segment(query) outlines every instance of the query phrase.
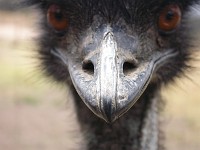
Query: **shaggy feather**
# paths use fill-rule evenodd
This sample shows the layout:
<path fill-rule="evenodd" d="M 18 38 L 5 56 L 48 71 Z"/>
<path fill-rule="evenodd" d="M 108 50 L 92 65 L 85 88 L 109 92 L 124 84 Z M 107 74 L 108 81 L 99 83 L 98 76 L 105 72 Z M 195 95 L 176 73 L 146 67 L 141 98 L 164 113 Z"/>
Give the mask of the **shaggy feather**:
<path fill-rule="evenodd" d="M 81 37 L 87 30 L 89 28 L 95 24 L 108 24 L 113 25 L 122 23 L 118 20 L 124 20 L 126 25 L 135 33 L 137 34 L 140 41 L 140 46 L 147 53 L 152 43 L 148 41 L 150 39 L 157 44 L 160 51 L 170 48 L 173 48 L 177 55 L 168 60 L 167 63 L 158 69 L 154 76 L 154 78 L 138 101 L 128 113 L 111 125 L 109 125 L 95 116 L 83 103 L 74 89 L 73 92 L 73 99 L 76 105 L 77 116 L 82 130 L 82 133 L 87 141 L 86 145 L 88 150 L 151 150 L 163 149 L 159 137 L 160 133 L 158 128 L 159 124 L 159 120 L 157 116 L 157 110 L 158 106 L 161 101 L 158 96 L 159 89 L 163 83 L 167 83 L 184 74 L 184 71 L 191 67 L 187 64 L 191 57 L 192 52 L 189 48 L 191 47 L 191 37 L 189 37 L 189 31 L 187 19 L 187 12 L 192 5 L 198 2 L 198 0 L 114 0 L 33 0 L 25 0 L 26 5 L 37 5 L 43 16 L 41 27 L 45 32 L 38 41 L 40 47 L 38 51 L 42 62 L 42 70 L 46 70 L 47 75 L 52 76 L 57 80 L 62 82 L 66 82 L 71 86 L 71 80 L 69 80 L 69 74 L 65 65 L 51 51 L 52 48 L 59 47 L 60 43 L 64 41 L 67 48 L 66 52 L 70 54 L 70 45 L 72 41 L 73 46 L 79 47 Z M 157 24 L 158 15 L 163 7 L 172 3 L 172 4 L 176 3 L 181 7 L 183 16 L 180 27 L 174 32 L 170 34 L 164 34 L 159 31 Z M 65 12 L 69 16 L 70 24 L 69 30 L 60 33 L 56 32 L 50 27 L 45 19 L 48 7 L 50 5 L 55 3 L 61 6 Z M 98 16 L 98 22 L 94 23 L 95 17 Z"/>

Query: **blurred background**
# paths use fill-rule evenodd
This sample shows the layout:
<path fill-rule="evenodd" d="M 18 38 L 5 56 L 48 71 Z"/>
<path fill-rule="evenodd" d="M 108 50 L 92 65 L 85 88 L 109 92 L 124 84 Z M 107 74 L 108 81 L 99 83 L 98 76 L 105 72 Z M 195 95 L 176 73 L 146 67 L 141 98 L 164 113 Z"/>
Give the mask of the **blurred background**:
<path fill-rule="evenodd" d="M 20 9 L 14 5 L 15 0 L 0 0 L 0 150 L 53 150 L 57 149 L 62 150 L 66 150 L 68 134 L 67 131 L 67 113 L 66 104 L 67 98 L 66 96 L 67 92 L 65 87 L 60 86 L 45 78 L 37 69 L 37 62 L 34 57 L 34 53 L 37 48 L 33 39 L 37 37 L 37 28 L 35 24 L 37 21 L 37 14 L 31 9 Z M 186 78 L 178 79 L 177 82 L 164 89 L 163 95 L 165 100 L 166 105 L 164 110 L 162 113 L 162 127 L 166 137 L 164 142 L 167 150 L 200 150 L 200 61 L 198 51 L 199 47 L 194 47 L 198 52 L 194 55 L 197 57 L 197 61 L 191 62 L 196 68 L 186 75 L 191 79 Z M 193 33 L 197 39 L 193 42 L 197 45 L 200 45 L 200 12 L 198 6 L 192 10 L 191 21 L 194 30 Z"/>

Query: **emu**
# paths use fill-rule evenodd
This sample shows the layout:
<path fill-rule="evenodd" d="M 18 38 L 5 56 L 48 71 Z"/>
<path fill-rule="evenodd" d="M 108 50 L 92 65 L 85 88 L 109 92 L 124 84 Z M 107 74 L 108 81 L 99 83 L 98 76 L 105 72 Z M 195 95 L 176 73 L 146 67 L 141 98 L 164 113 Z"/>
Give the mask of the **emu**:
<path fill-rule="evenodd" d="M 45 70 L 46 74 L 53 77 L 57 81 L 64 83 L 69 86 L 73 95 L 72 100 L 76 109 L 76 113 L 81 130 L 80 136 L 84 137 L 86 143 L 79 145 L 79 149 L 86 150 L 158 150 L 162 149 L 158 112 L 159 112 L 159 106 L 162 101 L 160 97 L 160 87 L 173 81 L 175 78 L 181 76 L 190 67 L 187 63 L 191 58 L 191 38 L 189 35 L 189 24 L 187 21 L 187 14 L 191 6 L 198 2 L 195 0 L 89 0 L 26 0 L 27 5 L 35 5 L 42 16 L 40 26 L 43 31 L 38 41 L 39 47 L 38 52 L 41 62 L 42 70 Z"/>

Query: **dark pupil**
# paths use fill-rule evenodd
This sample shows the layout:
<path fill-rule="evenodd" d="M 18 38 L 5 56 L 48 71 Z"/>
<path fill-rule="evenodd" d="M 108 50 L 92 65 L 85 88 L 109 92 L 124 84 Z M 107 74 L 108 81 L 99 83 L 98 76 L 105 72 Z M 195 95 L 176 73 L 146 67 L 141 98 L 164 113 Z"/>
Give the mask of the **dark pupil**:
<path fill-rule="evenodd" d="M 62 11 L 61 10 L 57 10 L 54 14 L 56 19 L 60 21 L 62 20 L 64 16 L 63 15 Z"/>
<path fill-rule="evenodd" d="M 174 12 L 170 11 L 168 11 L 166 15 L 166 20 L 172 21 L 170 20 L 172 20 L 174 16 Z"/>

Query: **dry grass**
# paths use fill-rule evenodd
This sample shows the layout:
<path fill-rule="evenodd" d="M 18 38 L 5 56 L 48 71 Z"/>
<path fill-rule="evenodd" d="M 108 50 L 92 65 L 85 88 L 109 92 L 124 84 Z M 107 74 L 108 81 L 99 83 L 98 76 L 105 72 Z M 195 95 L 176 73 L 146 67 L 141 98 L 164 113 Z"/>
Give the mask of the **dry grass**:
<path fill-rule="evenodd" d="M 58 87 L 45 81 L 41 75 L 34 71 L 32 69 L 35 64 L 30 57 L 31 50 L 34 44 L 31 40 L 30 35 L 35 36 L 29 27 L 32 26 L 32 22 L 27 22 L 26 20 L 27 16 L 21 13 L 11 14 L 0 12 L 1 21 L 3 20 L 4 24 L 0 24 L 0 71 L 1 69 L 0 78 L 0 149 L 5 150 L 52 150 L 58 149 L 62 150 L 66 149 L 69 135 L 66 128 L 67 128 L 66 101 L 64 88 Z M 164 130 L 166 134 L 166 145 L 167 149 L 174 150 L 180 149 L 183 150 L 198 150 L 200 147 L 200 86 L 200 76 L 196 75 L 197 76 L 190 76 L 195 84 L 186 79 L 180 81 L 179 85 L 174 85 L 167 90 L 164 94 L 166 98 L 166 108 L 163 117 Z M 9 35 L 5 35 L 5 33 L 9 33 Z"/>

